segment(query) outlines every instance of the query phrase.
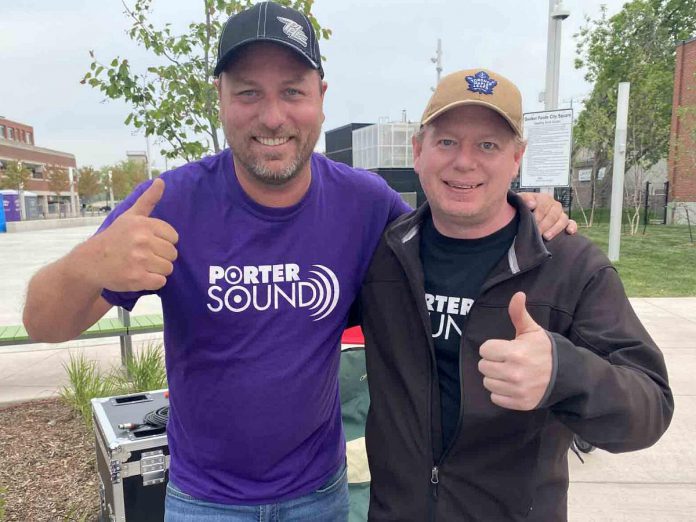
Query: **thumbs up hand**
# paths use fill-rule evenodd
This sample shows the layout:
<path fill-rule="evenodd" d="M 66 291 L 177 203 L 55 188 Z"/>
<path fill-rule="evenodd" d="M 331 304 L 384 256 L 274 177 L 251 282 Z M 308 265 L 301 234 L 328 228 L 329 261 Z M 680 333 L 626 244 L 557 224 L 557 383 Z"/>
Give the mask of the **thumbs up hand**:
<path fill-rule="evenodd" d="M 546 332 L 532 319 L 526 308 L 526 295 L 519 291 L 511 299 L 508 312 L 516 332 L 515 339 L 510 341 L 506 340 L 490 339 L 482 344 L 479 351 L 481 358 L 478 367 L 484 377 L 483 384 L 486 389 L 491 392 L 491 401 L 498 406 L 509 409 L 527 411 L 536 408 L 544 396 L 550 383 L 553 363 L 551 342 Z"/>
<path fill-rule="evenodd" d="M 178 254 L 175 246 L 178 241 L 178 234 L 174 228 L 164 221 L 149 216 L 162 197 L 166 186 L 162 179 L 157 178 L 140 196 L 132 206 L 120 216 L 106 229 L 92 238 L 88 243 L 92 242 L 95 263 L 92 275 L 99 287 L 117 291 L 157 290 L 166 284 L 166 277 L 172 273 L 174 262 Z"/>

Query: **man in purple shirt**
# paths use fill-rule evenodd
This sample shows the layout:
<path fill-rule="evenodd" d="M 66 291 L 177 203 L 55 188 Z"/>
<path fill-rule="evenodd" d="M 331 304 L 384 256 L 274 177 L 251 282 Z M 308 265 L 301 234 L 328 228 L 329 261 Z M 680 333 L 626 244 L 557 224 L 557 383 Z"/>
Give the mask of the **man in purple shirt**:
<path fill-rule="evenodd" d="M 324 118 L 322 107 L 326 89 L 316 35 L 303 13 L 265 1 L 230 18 L 222 32 L 215 71 L 221 118 L 230 149 L 174 170 L 138 187 L 105 221 L 98 233 L 61 259 L 38 272 L 29 284 L 24 320 L 31 338 L 55 343 L 76 337 L 115 305 L 131 309 L 141 295 L 156 293 L 162 300 L 170 408 L 167 432 L 171 455 L 166 520 L 346 520 L 348 509 L 345 455 L 337 380 L 340 338 L 372 254 L 387 223 L 410 209 L 378 176 L 337 163 L 313 152 Z M 540 212 L 551 235 L 563 229 L 568 222 L 555 205 Z"/>

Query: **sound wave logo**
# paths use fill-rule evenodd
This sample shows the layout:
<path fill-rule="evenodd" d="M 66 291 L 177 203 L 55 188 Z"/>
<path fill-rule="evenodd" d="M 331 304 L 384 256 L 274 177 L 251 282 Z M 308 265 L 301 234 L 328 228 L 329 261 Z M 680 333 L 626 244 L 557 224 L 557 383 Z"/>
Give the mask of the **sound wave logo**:
<path fill-rule="evenodd" d="M 319 270 L 309 270 L 309 273 L 315 275 L 316 278 L 309 277 L 308 282 L 313 283 L 312 288 L 316 291 L 314 303 L 309 306 L 310 310 L 317 310 L 310 316 L 315 318 L 314 321 L 318 321 L 324 318 L 330 314 L 336 306 L 339 298 L 340 292 L 338 281 L 334 273 L 329 269 L 322 265 L 311 265 Z"/>
<path fill-rule="evenodd" d="M 315 264 L 305 271 L 303 277 L 301 267 L 294 263 L 272 265 L 222 266 L 210 265 L 208 275 L 209 283 L 207 308 L 212 312 L 217 313 L 225 310 L 235 313 L 244 312 L 249 309 L 261 312 L 282 310 L 289 307 L 295 309 L 307 309 L 313 321 L 319 321 L 327 317 L 337 306 L 340 295 L 339 281 L 332 270 L 323 265 Z"/>

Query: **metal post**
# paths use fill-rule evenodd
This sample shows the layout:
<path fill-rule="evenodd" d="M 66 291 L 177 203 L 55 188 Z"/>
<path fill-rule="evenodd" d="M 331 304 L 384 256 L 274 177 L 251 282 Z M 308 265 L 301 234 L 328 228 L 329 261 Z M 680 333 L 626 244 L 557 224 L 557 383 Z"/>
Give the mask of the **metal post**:
<path fill-rule="evenodd" d="M 666 181 L 664 186 L 665 196 L 663 210 L 663 224 L 667 225 L 668 202 L 669 204 L 669 181 Z"/>
<path fill-rule="evenodd" d="M 442 66 L 442 53 L 441 40 L 439 37 L 437 42 L 436 57 L 431 58 L 431 62 L 436 64 L 436 87 L 440 83 L 441 73 L 443 69 Z M 435 87 L 430 90 L 435 90 Z"/>
<path fill-rule="evenodd" d="M 74 172 L 72 167 L 68 168 L 69 183 L 70 201 L 71 217 L 75 217 L 77 214 L 77 207 L 75 197 L 76 193 L 74 184 L 75 180 Z"/>
<path fill-rule="evenodd" d="M 131 360 L 133 355 L 132 352 L 132 338 L 130 333 L 119 335 L 121 351 L 121 360 L 123 368 L 128 372 L 128 367 L 127 362 Z M 125 309 L 121 307 L 118 307 L 118 317 L 121 323 L 128 328 L 130 325 L 130 313 Z"/>
<path fill-rule="evenodd" d="M 545 111 L 554 110 L 558 108 L 560 65 L 561 26 L 562 22 L 571 13 L 562 7 L 560 0 L 549 0 L 548 28 L 547 33 L 547 53 L 544 104 Z M 554 195 L 554 187 L 541 187 L 540 192 Z"/>
<path fill-rule="evenodd" d="M 646 182 L 644 208 L 643 225 L 644 223 L 643 234 L 644 236 L 645 234 L 648 222 L 649 202 L 649 192 L 650 182 L 646 180 Z"/>
<path fill-rule="evenodd" d="M 110 170 L 108 171 L 109 187 L 109 201 L 110 209 L 113 210 L 114 208 L 114 199 L 113 188 L 112 171 Z"/>
<path fill-rule="evenodd" d="M 626 153 L 627 127 L 630 82 L 620 82 L 618 87 L 617 110 L 614 149 L 614 155 L 611 202 L 608 254 L 610 261 L 614 262 L 619 260 L 621 225 L 622 220 L 625 161 Z"/>
<path fill-rule="evenodd" d="M 151 180 L 152 178 L 151 160 L 150 157 L 150 140 L 149 135 L 146 135 L 147 157 L 147 169 L 148 179 Z"/>

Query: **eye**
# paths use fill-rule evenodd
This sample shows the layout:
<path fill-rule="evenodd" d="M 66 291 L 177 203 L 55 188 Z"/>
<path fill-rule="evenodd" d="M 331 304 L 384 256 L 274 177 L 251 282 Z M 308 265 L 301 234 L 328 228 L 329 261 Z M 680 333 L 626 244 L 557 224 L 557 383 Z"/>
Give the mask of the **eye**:
<path fill-rule="evenodd" d="M 445 138 L 443 139 L 438 140 L 438 144 L 443 147 L 447 148 L 452 147 L 456 145 L 456 141 L 452 139 Z"/>
<path fill-rule="evenodd" d="M 498 145 L 492 142 L 486 141 L 480 144 L 481 149 L 482 149 L 486 151 L 492 151 L 496 149 Z"/>
<path fill-rule="evenodd" d="M 290 97 L 294 97 L 302 95 L 302 92 L 299 90 L 295 88 L 287 88 L 285 92 L 286 92 L 286 95 Z"/>

